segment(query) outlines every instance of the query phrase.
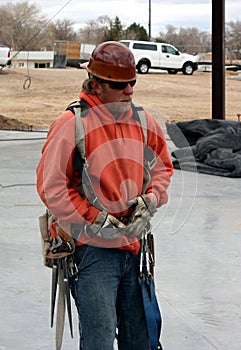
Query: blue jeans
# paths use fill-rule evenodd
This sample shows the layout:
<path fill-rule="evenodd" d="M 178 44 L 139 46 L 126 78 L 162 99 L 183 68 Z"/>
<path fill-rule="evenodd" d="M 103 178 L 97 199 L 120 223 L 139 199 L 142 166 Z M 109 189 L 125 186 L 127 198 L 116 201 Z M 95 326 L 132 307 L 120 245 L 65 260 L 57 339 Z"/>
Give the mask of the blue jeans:
<path fill-rule="evenodd" d="M 134 255 L 127 251 L 115 249 L 100 248 L 85 245 L 76 248 L 75 256 L 77 265 L 79 270 L 77 280 L 72 279 L 70 283 L 73 296 L 78 310 L 80 331 L 80 350 L 113 350 L 113 346 L 117 327 L 118 329 L 118 350 L 150 350 L 140 288 L 138 283 L 139 263 L 140 255 Z"/>

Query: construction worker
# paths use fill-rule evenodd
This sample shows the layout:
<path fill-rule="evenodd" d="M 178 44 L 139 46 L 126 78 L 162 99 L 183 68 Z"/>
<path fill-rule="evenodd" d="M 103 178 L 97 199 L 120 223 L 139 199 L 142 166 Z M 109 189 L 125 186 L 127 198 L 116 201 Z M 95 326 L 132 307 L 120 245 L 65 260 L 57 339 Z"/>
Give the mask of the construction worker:
<path fill-rule="evenodd" d="M 167 202 L 167 191 L 173 169 L 163 132 L 159 125 L 147 111 L 135 106 L 132 102 L 134 87 L 136 80 L 136 70 L 134 58 L 130 50 L 123 44 L 116 42 L 105 42 L 95 48 L 89 61 L 85 66 L 88 73 L 88 79 L 84 81 L 80 94 L 81 106 L 81 124 L 84 131 L 84 157 L 76 145 L 79 141 L 76 132 L 79 127 L 75 109 L 70 106 L 51 126 L 48 135 L 37 170 L 37 190 L 43 202 L 58 220 L 58 225 L 73 238 L 75 245 L 74 257 L 78 268 L 78 275 L 71 279 L 71 290 L 78 310 L 80 335 L 80 350 L 112 350 L 118 328 L 117 342 L 119 350 L 150 350 L 150 345 L 138 279 L 141 239 L 143 232 L 158 208 Z M 140 113 L 144 113 L 145 128 L 140 120 Z"/>

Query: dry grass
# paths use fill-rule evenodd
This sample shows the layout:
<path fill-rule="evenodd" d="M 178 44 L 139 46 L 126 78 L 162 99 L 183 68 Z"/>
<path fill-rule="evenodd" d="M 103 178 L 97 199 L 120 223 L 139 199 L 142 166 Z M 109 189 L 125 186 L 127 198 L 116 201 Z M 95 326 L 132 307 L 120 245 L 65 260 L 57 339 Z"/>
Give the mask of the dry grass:
<path fill-rule="evenodd" d="M 36 69 L 30 70 L 31 84 L 28 90 L 23 88 L 27 75 L 25 69 L 10 68 L 0 72 L 0 89 L 1 103 L 0 114 L 10 119 L 14 119 L 38 128 L 48 127 L 53 120 L 64 111 L 67 105 L 71 102 L 78 99 L 82 82 L 86 77 L 86 71 L 72 68 L 62 69 Z M 167 121 L 176 121 L 207 118 L 211 118 L 211 74 L 207 72 L 201 72 L 197 71 L 191 76 L 186 76 L 180 73 L 176 75 L 169 75 L 165 73 L 156 72 L 145 75 L 138 75 L 138 81 L 135 90 L 134 101 L 145 106 L 149 109 L 162 125 Z M 230 119 L 237 120 L 237 114 L 241 112 L 241 81 L 233 78 L 238 73 L 226 72 L 226 119 Z M 4 127 L 0 123 L 0 128 Z"/>

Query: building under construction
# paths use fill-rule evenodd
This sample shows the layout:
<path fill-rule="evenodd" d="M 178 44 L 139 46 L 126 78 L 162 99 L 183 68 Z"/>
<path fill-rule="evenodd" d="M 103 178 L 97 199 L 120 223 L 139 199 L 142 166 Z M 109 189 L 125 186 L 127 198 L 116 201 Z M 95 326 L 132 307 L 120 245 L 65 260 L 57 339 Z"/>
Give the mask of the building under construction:
<path fill-rule="evenodd" d="M 95 45 L 82 43 L 77 43 L 66 41 L 56 41 L 54 44 L 54 68 L 65 68 L 66 66 L 77 67 L 80 65 L 78 64 L 88 61 L 91 53 L 95 47 Z"/>

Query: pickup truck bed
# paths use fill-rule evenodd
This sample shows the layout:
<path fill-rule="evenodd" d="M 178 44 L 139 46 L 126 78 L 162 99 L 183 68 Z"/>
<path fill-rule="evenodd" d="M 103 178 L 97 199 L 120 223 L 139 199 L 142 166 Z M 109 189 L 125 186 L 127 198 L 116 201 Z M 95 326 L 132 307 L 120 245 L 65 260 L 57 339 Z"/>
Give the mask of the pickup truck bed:
<path fill-rule="evenodd" d="M 0 45 L 0 69 L 4 68 L 6 66 L 11 64 L 11 51 L 9 47 L 2 45 Z"/>

